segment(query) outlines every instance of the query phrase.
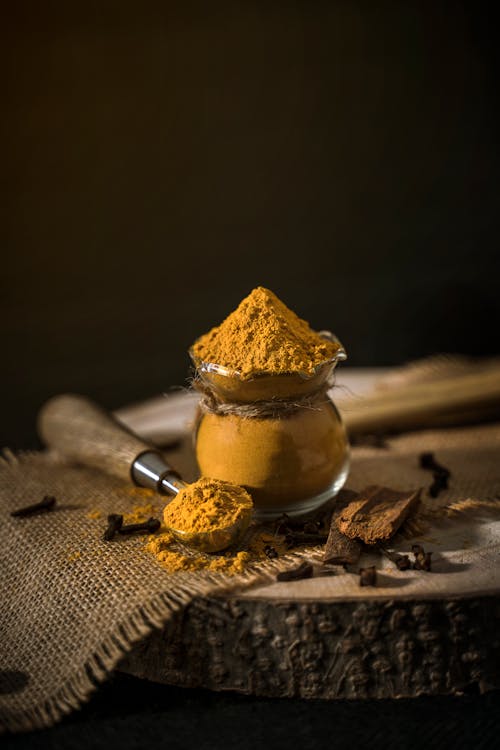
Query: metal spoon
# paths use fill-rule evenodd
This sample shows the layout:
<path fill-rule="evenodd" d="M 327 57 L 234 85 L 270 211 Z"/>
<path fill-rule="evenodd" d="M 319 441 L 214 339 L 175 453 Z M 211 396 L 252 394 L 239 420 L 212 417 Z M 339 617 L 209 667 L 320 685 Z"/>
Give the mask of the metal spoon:
<path fill-rule="evenodd" d="M 89 399 L 80 395 L 64 394 L 50 399 L 42 408 L 38 417 L 38 433 L 46 445 L 54 449 L 65 458 L 71 461 L 100 469 L 140 486 L 151 489 L 163 495 L 176 495 L 188 485 L 153 446 L 145 442 L 117 421 L 107 412 Z M 182 542 L 205 552 L 215 552 L 225 549 L 235 543 L 245 531 L 251 519 L 251 508 L 242 508 L 241 516 L 230 526 L 205 532 L 186 532 L 168 527 L 170 531 Z"/>

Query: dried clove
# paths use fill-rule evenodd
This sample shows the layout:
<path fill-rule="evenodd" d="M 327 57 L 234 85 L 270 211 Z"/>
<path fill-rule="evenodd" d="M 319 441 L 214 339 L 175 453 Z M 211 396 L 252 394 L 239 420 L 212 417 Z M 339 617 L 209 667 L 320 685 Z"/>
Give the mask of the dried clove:
<path fill-rule="evenodd" d="M 377 574 L 375 566 L 368 566 L 370 567 L 360 568 L 359 571 L 359 577 L 360 575 L 359 584 L 361 586 L 376 586 L 377 580 Z"/>
<path fill-rule="evenodd" d="M 118 514 L 109 514 L 107 518 L 108 522 L 108 526 L 104 532 L 103 537 L 105 541 L 109 541 L 113 539 L 116 534 L 121 528 L 123 524 L 123 516 Z"/>
<path fill-rule="evenodd" d="M 432 552 L 428 552 L 424 554 L 424 559 L 420 561 L 420 565 L 422 570 L 429 572 L 431 571 L 431 567 L 432 561 L 431 562 Z"/>
<path fill-rule="evenodd" d="M 396 559 L 393 561 L 398 569 L 402 571 L 407 570 L 411 568 L 411 562 L 408 555 L 397 555 Z"/>
<path fill-rule="evenodd" d="M 424 548 L 420 545 L 412 545 L 412 551 L 415 557 L 415 561 L 412 566 L 414 570 L 420 570 L 428 572 L 431 571 L 431 562 L 432 552 L 425 552 Z"/>
<path fill-rule="evenodd" d="M 434 477 L 433 482 L 429 488 L 429 495 L 434 498 L 438 497 L 441 491 L 448 489 L 448 475 L 436 473 L 434 473 Z"/>
<path fill-rule="evenodd" d="M 451 474 L 450 470 L 440 464 L 436 461 L 433 452 L 425 452 L 420 454 L 419 459 L 420 464 L 421 468 L 428 469 L 432 471 L 449 477 Z"/>
<path fill-rule="evenodd" d="M 417 557 L 424 554 L 424 549 L 421 545 L 417 544 L 413 544 L 411 550 L 415 557 Z"/>
<path fill-rule="evenodd" d="M 299 519 L 292 518 L 285 513 L 284 513 L 274 520 L 274 531 L 275 535 L 283 535 L 287 533 L 301 532 L 304 533 L 319 533 L 322 526 L 325 514 L 312 520 L 303 521 Z"/>
<path fill-rule="evenodd" d="M 278 553 L 275 548 L 270 545 L 266 545 L 264 548 L 264 552 L 266 556 L 270 559 L 274 559 L 278 557 Z"/>
<path fill-rule="evenodd" d="M 310 578 L 313 574 L 313 565 L 307 562 L 308 561 L 303 561 L 298 567 L 285 571 L 283 571 L 277 574 L 276 579 L 278 581 L 292 581 Z"/>
<path fill-rule="evenodd" d="M 448 489 L 448 481 L 451 475 L 450 470 L 437 462 L 432 452 L 427 452 L 420 454 L 419 459 L 421 468 L 427 469 L 433 471 L 433 482 L 429 488 L 429 495 L 435 499 L 442 491 Z"/>
<path fill-rule="evenodd" d="M 420 570 L 428 572 L 431 571 L 431 562 L 432 552 L 428 552 L 426 553 L 424 549 L 421 545 L 416 544 L 412 546 L 412 552 L 415 557 L 415 561 L 412 567 L 416 570 Z"/>
<path fill-rule="evenodd" d="M 56 504 L 56 498 L 46 494 L 40 502 L 27 506 L 14 511 L 9 514 L 13 517 L 25 517 L 39 513 L 52 510 Z"/>
<path fill-rule="evenodd" d="M 157 531 L 161 526 L 161 522 L 157 519 L 153 518 L 149 518 L 148 520 L 142 523 L 133 524 L 122 526 L 118 529 L 118 533 L 126 535 L 137 533 L 153 533 Z"/>
<path fill-rule="evenodd" d="M 399 553 L 392 551 L 388 550 L 385 548 L 381 547 L 380 550 L 389 560 L 395 564 L 398 569 L 402 571 L 407 570 L 411 568 L 411 562 L 408 555 L 403 555 Z"/>

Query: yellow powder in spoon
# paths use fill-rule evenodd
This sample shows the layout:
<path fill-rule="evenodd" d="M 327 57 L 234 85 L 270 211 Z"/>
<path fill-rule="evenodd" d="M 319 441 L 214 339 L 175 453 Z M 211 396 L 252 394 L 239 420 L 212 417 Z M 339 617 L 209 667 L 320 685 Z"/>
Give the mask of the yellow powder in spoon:
<path fill-rule="evenodd" d="M 163 516 L 164 523 L 167 527 L 183 532 L 209 532 L 229 527 L 238 522 L 249 520 L 252 513 L 253 505 L 251 497 L 243 488 L 224 481 L 202 477 L 198 481 L 183 488 L 177 495 L 165 508 Z"/>

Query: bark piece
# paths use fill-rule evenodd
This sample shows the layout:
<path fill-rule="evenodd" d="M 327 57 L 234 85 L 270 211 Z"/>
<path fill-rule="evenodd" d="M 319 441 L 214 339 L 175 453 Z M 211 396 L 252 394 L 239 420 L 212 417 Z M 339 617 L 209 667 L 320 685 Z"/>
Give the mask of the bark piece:
<path fill-rule="evenodd" d="M 352 539 L 344 535 L 337 527 L 337 517 L 333 516 L 330 530 L 325 547 L 323 562 L 325 564 L 343 565 L 344 564 L 355 564 L 359 559 L 361 552 L 361 543 L 356 539 Z"/>
<path fill-rule="evenodd" d="M 337 527 L 340 532 L 351 539 L 358 539 L 369 545 L 390 539 L 396 532 L 419 502 L 421 490 L 403 492 L 397 491 L 390 488 L 373 485 L 366 488 L 340 512 L 336 520 Z"/>
<path fill-rule="evenodd" d="M 359 560 L 362 545 L 359 541 L 349 538 L 339 531 L 337 524 L 337 520 L 345 507 L 356 498 L 358 497 L 358 493 L 344 488 L 338 493 L 336 506 L 331 517 L 328 537 L 326 542 L 323 560 L 324 565 L 330 564 L 337 565 L 355 564 Z"/>

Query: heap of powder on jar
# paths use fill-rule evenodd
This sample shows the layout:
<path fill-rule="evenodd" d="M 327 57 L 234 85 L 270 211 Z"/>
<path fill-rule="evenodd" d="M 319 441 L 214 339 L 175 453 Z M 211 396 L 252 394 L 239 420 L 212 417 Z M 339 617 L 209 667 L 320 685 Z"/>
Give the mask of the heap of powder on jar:
<path fill-rule="evenodd" d="M 237 523 L 247 524 L 251 518 L 253 506 L 252 499 L 245 489 L 227 482 L 202 476 L 198 481 L 183 488 L 177 495 L 165 508 L 163 516 L 165 525 L 170 528 L 183 532 L 210 532 L 228 528 Z"/>
<path fill-rule="evenodd" d="M 214 363 L 239 373 L 242 378 L 251 378 L 257 371 L 272 374 L 300 372 L 311 376 L 318 365 L 336 356 L 340 344 L 324 338 L 310 328 L 309 324 L 294 313 L 269 290 L 262 287 L 256 287 L 222 323 L 198 339 L 192 347 L 192 354 L 200 361 Z"/>

